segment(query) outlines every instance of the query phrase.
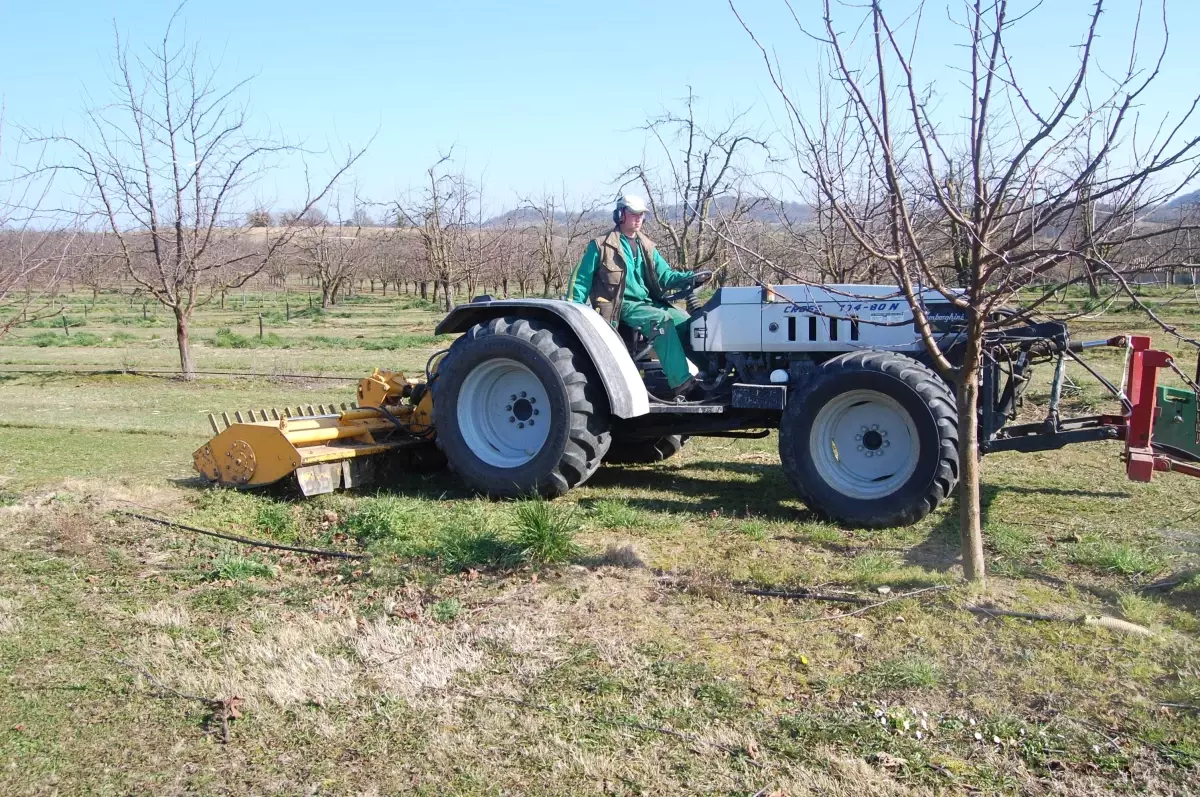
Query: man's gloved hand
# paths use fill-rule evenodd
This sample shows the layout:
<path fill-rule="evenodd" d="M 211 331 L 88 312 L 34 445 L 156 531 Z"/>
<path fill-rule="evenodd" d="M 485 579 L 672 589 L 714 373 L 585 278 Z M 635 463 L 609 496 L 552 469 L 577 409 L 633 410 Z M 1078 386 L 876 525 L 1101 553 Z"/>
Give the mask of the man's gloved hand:
<path fill-rule="evenodd" d="M 708 270 L 701 270 L 703 271 L 698 271 L 693 274 L 693 288 L 698 288 L 711 280 L 713 276 L 713 272 Z"/>

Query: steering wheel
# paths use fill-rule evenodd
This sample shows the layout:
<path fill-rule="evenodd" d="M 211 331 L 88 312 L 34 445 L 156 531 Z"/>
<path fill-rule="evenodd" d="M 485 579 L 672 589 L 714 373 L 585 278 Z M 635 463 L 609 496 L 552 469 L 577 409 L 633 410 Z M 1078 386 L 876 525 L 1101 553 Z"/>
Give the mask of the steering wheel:
<path fill-rule="evenodd" d="M 684 299 L 693 294 L 696 289 L 710 280 L 713 275 L 713 271 L 703 270 L 694 273 L 689 284 L 683 288 L 670 295 L 663 297 L 663 300 L 668 303 Z"/>

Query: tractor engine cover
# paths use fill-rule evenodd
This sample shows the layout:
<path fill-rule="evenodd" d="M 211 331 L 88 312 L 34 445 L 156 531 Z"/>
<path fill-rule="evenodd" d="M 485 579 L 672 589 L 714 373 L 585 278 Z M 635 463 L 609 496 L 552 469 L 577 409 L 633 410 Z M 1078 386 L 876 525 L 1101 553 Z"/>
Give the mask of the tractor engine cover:
<path fill-rule="evenodd" d="M 691 346 L 698 352 L 776 352 L 833 353 L 872 348 L 919 354 L 923 348 L 909 305 L 895 285 L 834 285 L 826 286 L 790 285 L 769 287 L 728 287 L 719 289 L 690 327 Z M 940 293 L 929 289 L 920 295 L 936 334 L 954 334 L 962 313 Z"/>

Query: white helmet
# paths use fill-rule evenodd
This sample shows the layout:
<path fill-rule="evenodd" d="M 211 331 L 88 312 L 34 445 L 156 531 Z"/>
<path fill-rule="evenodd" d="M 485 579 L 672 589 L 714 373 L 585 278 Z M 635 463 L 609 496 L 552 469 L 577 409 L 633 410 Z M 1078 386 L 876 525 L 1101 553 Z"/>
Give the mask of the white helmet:
<path fill-rule="evenodd" d="M 634 213 L 642 214 L 647 212 L 648 208 L 645 202 L 640 196 L 631 194 L 625 194 L 618 198 L 613 214 L 613 220 L 614 224 L 620 224 L 623 213 L 627 210 Z"/>

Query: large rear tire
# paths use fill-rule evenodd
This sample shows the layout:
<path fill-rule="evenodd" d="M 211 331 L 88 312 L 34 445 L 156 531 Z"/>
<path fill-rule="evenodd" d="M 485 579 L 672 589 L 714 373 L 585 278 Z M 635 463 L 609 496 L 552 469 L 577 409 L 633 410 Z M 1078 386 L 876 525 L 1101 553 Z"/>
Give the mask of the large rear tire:
<path fill-rule="evenodd" d="M 573 351 L 571 338 L 558 328 L 536 321 L 506 317 L 475 325 L 456 341 L 439 365 L 433 384 L 433 417 L 438 443 L 450 465 L 471 488 L 495 497 L 518 497 L 536 493 L 548 497 L 558 496 L 585 482 L 597 469 L 611 443 L 607 403 L 585 355 Z"/>
<path fill-rule="evenodd" d="M 876 528 L 911 525 L 932 512 L 956 486 L 959 470 L 957 417 L 954 398 L 943 380 L 929 368 L 906 356 L 889 352 L 867 351 L 842 355 L 827 361 L 809 387 L 789 402 L 780 427 L 780 457 L 786 477 L 811 509 L 849 526 Z"/>

